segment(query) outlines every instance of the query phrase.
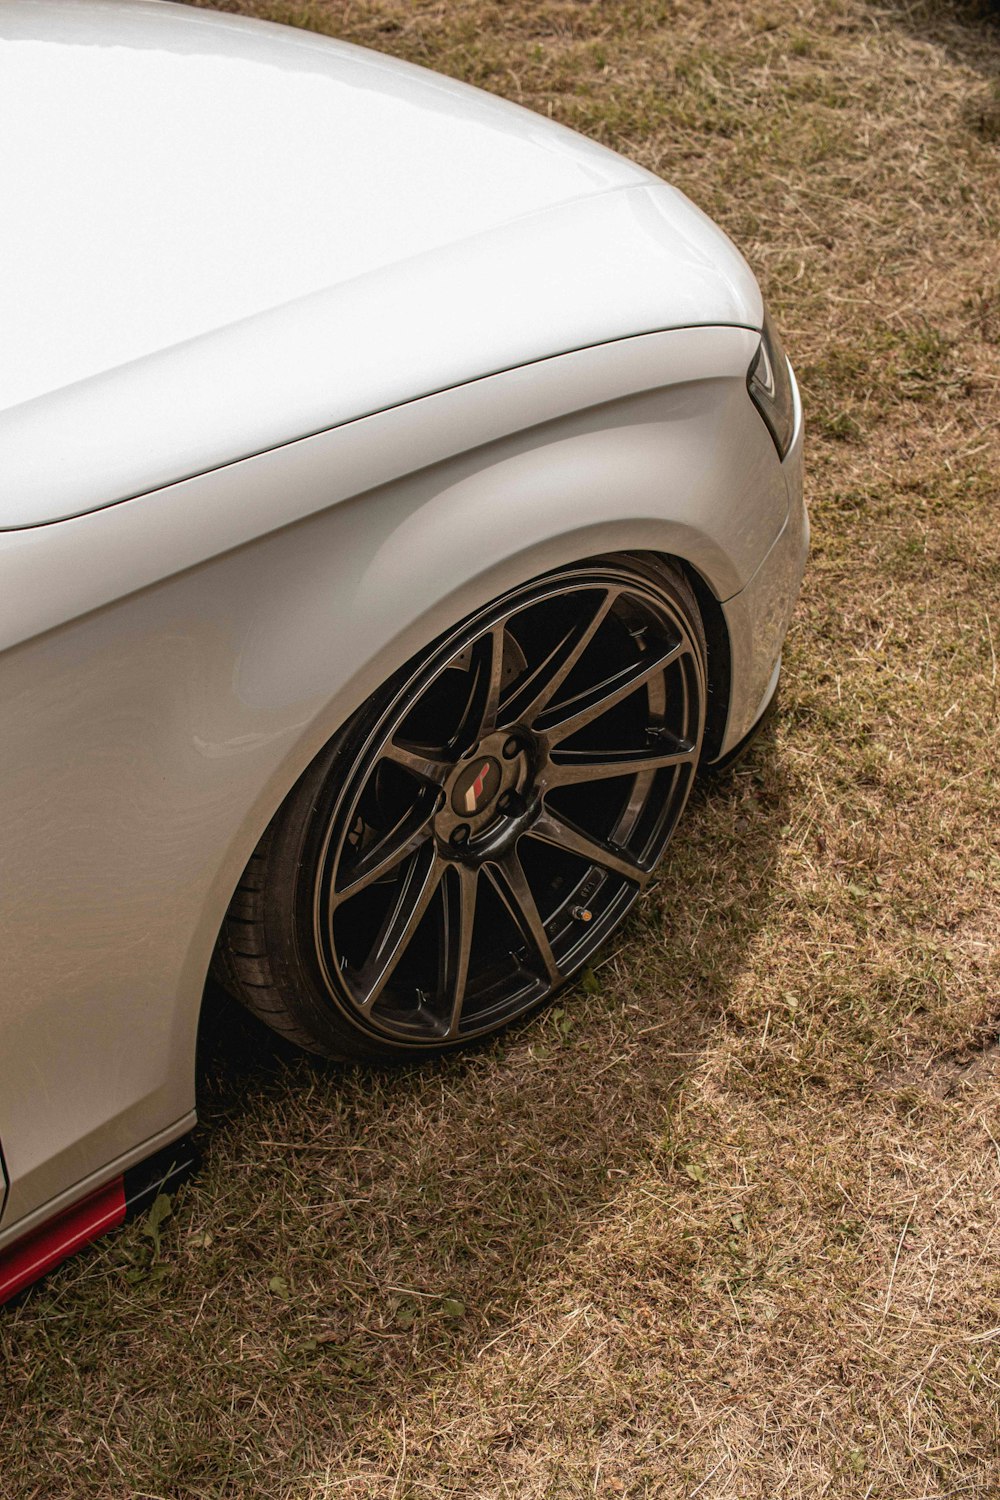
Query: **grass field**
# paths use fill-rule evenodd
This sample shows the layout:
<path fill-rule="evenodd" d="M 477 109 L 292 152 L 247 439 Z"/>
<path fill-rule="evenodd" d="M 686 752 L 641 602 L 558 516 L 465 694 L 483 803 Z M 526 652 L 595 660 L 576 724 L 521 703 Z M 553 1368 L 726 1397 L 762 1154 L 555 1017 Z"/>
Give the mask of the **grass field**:
<path fill-rule="evenodd" d="M 721 788 L 696 794 L 658 884 L 590 980 L 552 1011 L 473 1057 L 396 1074 L 336 1070 L 290 1053 L 219 999 L 210 1005 L 201 1082 L 206 1163 L 159 1227 L 137 1224 L 63 1268 L 1 1318 L 0 1496 L 27 1497 L 657 1497 L 919 1500 L 1000 1495 L 1000 966 L 1000 793 L 997 789 L 1000 507 L 1000 19 L 969 7 L 834 0 L 538 0 L 306 0 L 220 6 L 311 26 L 432 66 L 519 101 L 626 152 L 683 188 L 735 237 L 760 275 L 804 389 L 814 550 L 786 654 L 782 713 L 750 760 Z"/>

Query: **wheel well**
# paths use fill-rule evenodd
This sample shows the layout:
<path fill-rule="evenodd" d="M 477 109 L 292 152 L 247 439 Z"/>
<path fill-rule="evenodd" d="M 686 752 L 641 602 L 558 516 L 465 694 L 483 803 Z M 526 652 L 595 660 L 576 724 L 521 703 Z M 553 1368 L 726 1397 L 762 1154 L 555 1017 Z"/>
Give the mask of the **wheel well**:
<path fill-rule="evenodd" d="M 712 763 L 721 752 L 728 718 L 731 694 L 731 647 L 728 629 L 722 607 L 710 586 L 696 569 L 682 557 L 662 554 L 662 560 L 671 563 L 683 573 L 694 593 L 700 611 L 708 649 L 708 693 L 702 764 Z"/>

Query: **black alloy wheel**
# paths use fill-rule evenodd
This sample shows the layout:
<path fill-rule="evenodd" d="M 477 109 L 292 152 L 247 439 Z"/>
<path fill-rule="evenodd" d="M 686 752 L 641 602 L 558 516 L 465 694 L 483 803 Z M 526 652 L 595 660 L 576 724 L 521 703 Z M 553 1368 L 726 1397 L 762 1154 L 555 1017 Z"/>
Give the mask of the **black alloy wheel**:
<path fill-rule="evenodd" d="M 254 854 L 231 906 L 217 949 L 217 972 L 225 984 L 268 1023 L 310 1049 L 338 1056 L 400 1057 L 457 1046 L 495 1030 L 547 1000 L 595 954 L 647 884 L 688 798 L 700 756 L 706 700 L 706 648 L 695 599 L 681 574 L 662 564 L 630 556 L 575 565 L 514 589 L 461 624 L 393 678 L 323 751 L 285 801 Z"/>

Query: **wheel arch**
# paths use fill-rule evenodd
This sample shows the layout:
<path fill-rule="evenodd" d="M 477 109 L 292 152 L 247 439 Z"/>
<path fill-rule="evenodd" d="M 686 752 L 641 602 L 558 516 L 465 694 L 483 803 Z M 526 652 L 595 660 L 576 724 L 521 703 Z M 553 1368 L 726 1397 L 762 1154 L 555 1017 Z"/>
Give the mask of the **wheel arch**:
<path fill-rule="evenodd" d="M 689 583 L 697 601 L 708 648 L 708 694 L 702 764 L 708 764 L 717 759 L 721 752 L 729 716 L 732 692 L 732 647 L 729 628 L 721 602 L 709 583 L 691 562 L 679 555 L 663 558 L 679 568 Z"/>
<path fill-rule="evenodd" d="M 708 695 L 703 762 L 716 758 L 726 729 L 732 681 L 732 657 L 729 633 L 721 601 L 703 573 L 682 551 L 635 545 L 650 525 L 640 517 L 608 527 L 586 528 L 572 536 L 562 536 L 555 552 L 550 545 L 529 549 L 492 566 L 471 584 L 458 587 L 434 609 L 386 644 L 351 680 L 326 699 L 261 787 L 220 864 L 206 909 L 211 913 L 199 935 L 203 956 L 207 932 L 218 933 L 241 875 L 272 818 L 324 748 L 380 683 L 400 670 L 444 632 L 516 582 L 530 581 L 555 567 L 580 565 L 598 557 L 644 557 L 678 569 L 694 593 L 708 647 Z M 199 960 L 207 977 L 208 958 Z"/>

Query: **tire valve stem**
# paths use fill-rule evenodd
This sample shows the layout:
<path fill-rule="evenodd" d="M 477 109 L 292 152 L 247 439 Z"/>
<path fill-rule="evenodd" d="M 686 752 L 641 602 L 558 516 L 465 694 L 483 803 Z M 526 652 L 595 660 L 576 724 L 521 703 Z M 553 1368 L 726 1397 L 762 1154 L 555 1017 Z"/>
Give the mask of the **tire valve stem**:
<path fill-rule="evenodd" d="M 577 905 L 573 908 L 571 914 L 573 918 L 584 923 L 588 923 L 592 920 L 593 914 L 591 910 L 585 907 Z"/>

